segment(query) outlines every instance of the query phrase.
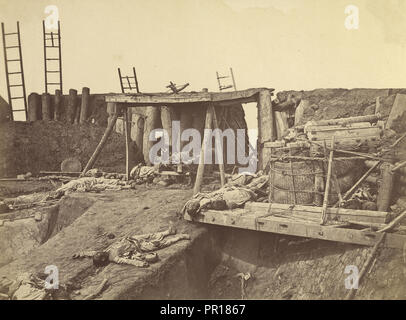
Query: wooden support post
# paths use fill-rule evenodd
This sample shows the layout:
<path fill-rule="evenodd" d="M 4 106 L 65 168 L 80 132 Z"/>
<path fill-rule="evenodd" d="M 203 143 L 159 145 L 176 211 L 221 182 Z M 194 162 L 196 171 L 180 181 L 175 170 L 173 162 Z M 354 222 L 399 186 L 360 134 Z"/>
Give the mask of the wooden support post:
<path fill-rule="evenodd" d="M 49 94 L 47 93 L 43 93 L 42 96 L 42 120 L 50 120 L 52 119 L 51 110 L 51 98 Z"/>
<path fill-rule="evenodd" d="M 61 120 L 62 108 L 62 95 L 61 90 L 57 89 L 56 88 L 55 92 L 53 104 L 54 106 L 54 120 L 59 121 Z"/>
<path fill-rule="evenodd" d="M 108 120 L 108 125 L 100 141 L 91 157 L 82 172 L 81 176 L 83 176 L 88 170 L 92 169 L 92 168 L 98 157 L 100 153 L 104 147 L 110 135 L 113 130 L 117 120 L 118 116 L 118 112 L 112 112 L 109 121 Z M 116 105 L 113 103 L 108 103 L 108 110 L 112 108 L 116 108 Z M 109 105 L 111 105 L 110 107 L 109 109 Z"/>
<path fill-rule="evenodd" d="M 377 199 L 377 206 L 379 211 L 387 211 L 391 203 L 393 189 L 394 181 L 394 174 L 392 170 L 393 165 L 389 163 L 383 163 L 380 168 L 381 170 L 381 183 L 379 187 Z"/>
<path fill-rule="evenodd" d="M 39 120 L 42 118 L 41 103 L 40 96 L 36 93 L 31 93 L 28 97 L 28 119 L 26 119 L 30 122 Z"/>
<path fill-rule="evenodd" d="M 171 153 L 172 139 L 172 127 L 173 115 L 174 111 L 172 106 L 161 106 L 160 108 L 160 112 L 162 127 L 168 133 L 169 143 L 169 149 Z"/>
<path fill-rule="evenodd" d="M 269 150 L 268 148 L 263 148 L 263 143 L 267 142 L 271 142 L 275 141 L 275 125 L 274 116 L 275 116 L 272 105 L 271 97 L 272 93 L 268 90 L 260 90 L 258 97 L 258 103 L 257 107 L 258 111 L 258 140 L 259 150 L 258 148 L 259 156 L 259 168 L 264 169 L 269 159 L 270 154 L 268 154 Z"/>
<path fill-rule="evenodd" d="M 331 147 L 329 156 L 328 167 L 326 183 L 324 197 L 322 210 L 321 217 L 321 223 L 323 226 L 326 222 L 327 220 L 327 211 L 328 201 L 330 189 L 330 184 L 332 172 L 332 166 L 333 162 L 334 150 L 335 136 L 333 136 L 332 139 L 331 143 Z"/>
<path fill-rule="evenodd" d="M 216 130 L 215 143 L 216 141 L 216 153 L 218 157 L 222 157 L 219 160 L 219 167 L 221 184 L 222 188 L 226 183 L 225 179 L 224 160 L 224 156 L 222 148 L 221 149 L 222 142 L 220 141 L 221 137 L 218 131 Z M 213 127 L 214 129 L 219 129 L 219 127 L 217 119 L 216 112 L 215 108 L 213 104 L 210 104 L 209 109 L 210 107 L 213 119 Z"/>
<path fill-rule="evenodd" d="M 130 169 L 131 171 L 130 164 L 130 131 L 128 110 L 127 109 L 129 108 L 125 108 L 123 113 L 124 125 L 125 140 L 126 148 L 126 179 L 128 182 L 130 175 Z"/>
<path fill-rule="evenodd" d="M 80 113 L 80 119 L 79 121 L 81 124 L 86 122 L 88 116 L 88 112 L 90 96 L 90 89 L 86 87 L 83 87 L 82 90 L 81 104 Z"/>
<path fill-rule="evenodd" d="M 193 193 L 194 195 L 200 192 L 204 174 L 205 151 L 208 143 L 209 143 L 209 139 L 211 139 L 211 135 L 205 130 L 205 132 L 200 153 L 199 163 L 194 187 L 194 191 Z M 205 125 L 205 129 L 210 129 L 208 130 L 212 129 L 213 114 L 210 107 L 208 106 L 207 105 L 206 114 Z"/>
<path fill-rule="evenodd" d="M 370 268 L 370 266 L 375 256 L 380 245 L 384 240 L 386 235 L 384 232 L 378 239 L 372 249 L 367 259 L 364 264 L 360 273 L 358 277 L 358 283 L 360 284 L 361 281 L 366 273 Z M 354 297 L 356 293 L 356 289 L 350 289 L 345 298 L 345 300 L 352 300 Z"/>
<path fill-rule="evenodd" d="M 70 89 L 69 92 L 67 109 L 66 116 L 66 121 L 71 124 L 74 122 L 76 113 L 77 103 L 77 90 L 73 89 Z"/>

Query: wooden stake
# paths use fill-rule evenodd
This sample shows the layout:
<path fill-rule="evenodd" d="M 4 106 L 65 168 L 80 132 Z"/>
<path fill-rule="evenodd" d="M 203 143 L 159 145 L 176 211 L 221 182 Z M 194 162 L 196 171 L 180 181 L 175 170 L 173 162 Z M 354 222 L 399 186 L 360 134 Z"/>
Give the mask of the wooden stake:
<path fill-rule="evenodd" d="M 205 130 L 205 132 L 203 140 L 201 149 L 200 154 L 198 169 L 197 171 L 195 184 L 193 193 L 194 195 L 200 192 L 204 174 L 205 150 L 210 138 L 211 138 L 211 135 Z M 205 125 L 205 129 L 213 129 L 212 128 L 213 114 L 210 107 L 208 106 L 207 105 L 206 114 Z"/>
<path fill-rule="evenodd" d="M 124 125 L 125 138 L 126 148 L 126 179 L 128 182 L 130 175 L 130 169 L 131 171 L 130 164 L 130 136 L 128 111 L 126 108 L 123 113 Z"/>
<path fill-rule="evenodd" d="M 104 147 L 110 135 L 113 130 L 116 123 L 118 117 L 118 113 L 111 114 L 111 118 L 101 139 L 94 152 L 88 162 L 86 166 L 83 170 L 81 176 L 83 176 L 86 172 L 92 168 L 98 157 L 100 153 Z"/>
<path fill-rule="evenodd" d="M 322 212 L 321 217 L 321 223 L 323 226 L 326 222 L 327 218 L 327 210 L 328 202 L 330 187 L 330 183 L 332 171 L 332 167 L 334 151 L 335 136 L 333 136 L 331 142 L 331 147 L 329 157 L 328 165 L 328 169 L 326 183 L 324 196 Z"/>
<path fill-rule="evenodd" d="M 358 277 L 358 285 L 359 285 L 362 279 L 369 268 L 373 260 L 374 259 L 380 244 L 382 243 L 384 239 L 386 234 L 384 232 L 379 238 L 371 251 L 371 252 L 364 264 L 360 273 Z M 354 298 L 357 289 L 351 289 L 348 293 L 345 298 L 345 300 L 351 300 Z"/>
<path fill-rule="evenodd" d="M 218 131 L 216 131 L 216 135 L 215 139 L 216 143 L 216 152 L 219 157 L 221 156 L 221 158 L 219 162 L 219 167 L 221 184 L 222 188 L 225 184 L 225 179 L 224 160 L 224 156 L 223 151 L 221 147 L 221 142 L 220 140 L 221 138 Z M 213 125 L 214 129 L 219 129 L 218 121 L 217 120 L 215 107 L 212 103 L 209 107 L 211 110 L 212 115 L 213 113 Z"/>

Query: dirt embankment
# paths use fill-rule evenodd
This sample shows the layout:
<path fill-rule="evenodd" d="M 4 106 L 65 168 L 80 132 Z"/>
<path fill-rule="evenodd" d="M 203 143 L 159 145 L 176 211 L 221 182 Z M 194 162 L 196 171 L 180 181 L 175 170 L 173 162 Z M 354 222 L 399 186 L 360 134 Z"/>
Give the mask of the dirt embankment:
<path fill-rule="evenodd" d="M 312 120 L 330 119 L 373 114 L 375 110 L 376 97 L 380 97 L 381 111 L 381 115 L 388 116 L 391 109 L 397 93 L 406 94 L 406 89 L 340 89 L 317 89 L 309 91 L 284 91 L 277 93 L 277 97 L 280 101 L 284 101 L 290 93 L 296 100 L 304 99 L 309 101 L 309 106 L 304 112 L 302 123 Z"/>
<path fill-rule="evenodd" d="M 79 125 L 75 124 L 73 125 L 55 121 L 37 121 L 32 123 L 20 122 L 9 122 L 0 124 L 0 177 L 14 177 L 18 174 L 23 174 L 27 172 L 37 173 L 40 171 L 60 171 L 60 165 L 63 160 L 69 157 L 77 157 L 84 167 L 98 144 L 104 132 L 105 128 L 90 124 Z M 117 133 L 112 133 L 95 166 L 103 169 L 109 171 L 119 172 L 124 170 L 125 164 L 125 144 L 123 136 Z"/>
<path fill-rule="evenodd" d="M 316 240 L 244 230 L 220 228 L 224 238 L 222 249 L 222 261 L 211 276 L 210 285 L 210 298 L 240 299 L 242 295 L 241 282 L 238 273 L 250 274 L 250 279 L 245 282 L 244 294 L 247 299 L 344 299 L 348 292 L 345 286 L 345 279 L 351 275 L 352 271 L 345 273 L 347 266 L 356 266 L 360 272 L 372 248 L 320 240 Z M 406 299 L 406 268 L 401 250 L 387 249 L 380 249 L 375 262 L 359 285 L 356 299 Z"/>
<path fill-rule="evenodd" d="M 18 258 L 29 253 L 34 249 L 40 246 L 70 224 L 88 209 L 95 201 L 91 196 L 79 198 L 78 197 L 64 196 L 58 203 L 44 207 L 39 207 L 5 213 L 1 215 L 0 238 L 0 266 L 5 265 Z"/>

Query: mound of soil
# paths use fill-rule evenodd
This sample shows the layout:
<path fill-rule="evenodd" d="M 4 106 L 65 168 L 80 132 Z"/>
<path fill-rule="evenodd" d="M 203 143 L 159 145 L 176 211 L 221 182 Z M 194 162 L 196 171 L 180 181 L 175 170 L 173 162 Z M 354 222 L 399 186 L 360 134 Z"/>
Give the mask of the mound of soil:
<path fill-rule="evenodd" d="M 31 123 L 21 122 L 7 122 L 0 125 L 0 176 L 5 177 L 14 177 L 18 174 L 22 174 L 31 171 L 34 175 L 40 171 L 60 171 L 61 162 L 67 158 L 72 157 L 76 157 L 84 167 L 98 144 L 106 128 L 90 124 L 79 125 L 77 124 L 73 125 L 55 121 L 36 121 Z M 124 172 L 125 164 L 125 144 L 124 137 L 117 133 L 112 133 L 95 166 L 106 171 Z"/>
<path fill-rule="evenodd" d="M 277 93 L 277 97 L 280 101 L 284 101 L 290 93 L 296 100 L 304 99 L 310 101 L 309 106 L 304 112 L 302 123 L 312 120 L 332 119 L 373 114 L 375 110 L 376 97 L 380 97 L 381 109 L 381 114 L 388 117 L 397 93 L 406 93 L 406 89 L 316 89 L 309 91 L 284 91 Z"/>

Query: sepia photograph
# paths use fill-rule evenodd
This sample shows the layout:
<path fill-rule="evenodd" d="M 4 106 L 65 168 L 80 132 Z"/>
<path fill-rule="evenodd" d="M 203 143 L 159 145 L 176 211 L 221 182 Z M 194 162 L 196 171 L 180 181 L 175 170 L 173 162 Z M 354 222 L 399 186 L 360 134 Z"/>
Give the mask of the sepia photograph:
<path fill-rule="evenodd" d="M 152 303 L 148 314 L 176 318 L 218 317 L 223 316 L 251 318 L 257 300 L 265 309 L 278 300 L 406 300 L 406 0 L 0 0 L 1 43 L 0 54 L 0 301 L 6 305 L 11 300 L 131 300 L 139 311 Z"/>

